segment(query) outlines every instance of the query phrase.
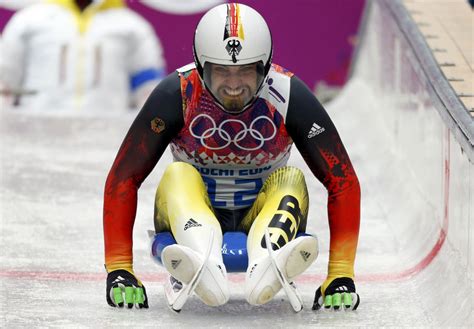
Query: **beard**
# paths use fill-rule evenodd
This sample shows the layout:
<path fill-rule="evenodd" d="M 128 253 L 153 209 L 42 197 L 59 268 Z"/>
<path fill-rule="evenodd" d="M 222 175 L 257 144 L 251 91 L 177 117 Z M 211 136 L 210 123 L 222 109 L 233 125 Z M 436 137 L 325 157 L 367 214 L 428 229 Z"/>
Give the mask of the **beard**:
<path fill-rule="evenodd" d="M 241 98 L 236 98 L 228 99 L 230 98 L 226 98 L 222 101 L 222 105 L 230 112 L 234 113 L 242 111 L 247 102 L 243 102 L 245 101 Z"/>
<path fill-rule="evenodd" d="M 251 89 L 248 85 L 243 87 L 243 92 L 238 96 L 234 96 L 228 95 L 225 91 L 225 87 L 223 87 L 218 90 L 219 100 L 226 110 L 232 113 L 237 113 L 242 111 L 245 106 L 249 103 L 252 98 Z"/>

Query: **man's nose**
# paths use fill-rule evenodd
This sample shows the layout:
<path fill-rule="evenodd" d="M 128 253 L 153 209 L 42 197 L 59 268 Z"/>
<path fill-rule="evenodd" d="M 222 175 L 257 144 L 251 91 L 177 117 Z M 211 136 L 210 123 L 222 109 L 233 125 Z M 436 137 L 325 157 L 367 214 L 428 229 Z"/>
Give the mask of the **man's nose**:
<path fill-rule="evenodd" d="M 242 85 L 242 81 L 240 76 L 237 74 L 231 74 L 228 78 L 226 82 L 227 86 L 233 89 L 235 89 L 241 86 Z"/>

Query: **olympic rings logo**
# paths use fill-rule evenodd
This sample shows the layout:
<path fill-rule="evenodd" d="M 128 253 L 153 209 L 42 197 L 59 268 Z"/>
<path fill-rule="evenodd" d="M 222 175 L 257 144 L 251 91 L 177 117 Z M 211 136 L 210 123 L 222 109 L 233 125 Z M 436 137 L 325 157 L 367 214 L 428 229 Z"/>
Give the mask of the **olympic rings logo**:
<path fill-rule="evenodd" d="M 261 116 L 257 117 L 251 122 L 249 127 L 247 127 L 246 123 L 240 120 L 234 119 L 227 119 L 223 121 L 217 126 L 215 121 L 210 115 L 204 114 L 200 114 L 191 121 L 189 128 L 190 134 L 194 137 L 200 140 L 202 145 L 211 150 L 218 150 L 223 149 L 232 144 L 245 151 L 253 151 L 261 148 L 265 142 L 274 138 L 277 132 L 277 128 L 271 119 L 266 116 Z M 254 127 L 257 123 L 262 121 L 260 120 L 268 121 L 273 129 L 271 136 L 266 137 Z M 209 120 L 211 127 L 205 130 L 200 135 L 192 130 L 194 128 L 198 120 Z M 237 123 L 243 128 L 234 136 L 232 136 L 224 129 L 225 125 L 231 123 Z M 206 141 L 211 138 L 217 133 L 220 138 L 225 141 L 224 145 L 214 147 L 207 144 Z M 240 141 L 247 140 L 249 135 L 256 141 L 258 142 L 258 145 L 254 147 L 246 147 L 240 144 Z"/>

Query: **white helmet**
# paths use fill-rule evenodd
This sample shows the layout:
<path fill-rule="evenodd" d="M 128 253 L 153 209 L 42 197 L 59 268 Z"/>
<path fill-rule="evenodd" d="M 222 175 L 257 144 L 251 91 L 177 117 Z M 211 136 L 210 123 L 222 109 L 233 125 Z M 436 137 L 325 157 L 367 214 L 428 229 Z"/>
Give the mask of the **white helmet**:
<path fill-rule="evenodd" d="M 263 17 L 254 9 L 246 5 L 235 3 L 228 3 L 219 5 L 209 10 L 201 19 L 198 24 L 195 32 L 193 49 L 195 64 L 201 78 L 204 82 L 206 87 L 210 92 L 209 79 L 206 75 L 205 69 L 207 63 L 233 66 L 257 63 L 259 74 L 257 89 L 252 100 L 254 100 L 261 89 L 264 80 L 270 69 L 272 57 L 272 40 L 270 31 Z M 252 102 L 249 101 L 245 108 Z"/>

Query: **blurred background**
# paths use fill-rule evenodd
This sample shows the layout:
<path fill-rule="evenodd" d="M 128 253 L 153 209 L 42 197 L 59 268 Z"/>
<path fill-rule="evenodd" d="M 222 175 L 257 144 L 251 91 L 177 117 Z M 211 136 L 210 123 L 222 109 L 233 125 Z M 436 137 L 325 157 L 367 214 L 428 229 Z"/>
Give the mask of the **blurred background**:
<path fill-rule="evenodd" d="M 365 0 L 244 0 L 240 2 L 251 6 L 260 12 L 268 22 L 274 38 L 274 62 L 297 74 L 315 92 L 322 102 L 330 100 L 347 80 L 352 53 L 357 41 L 356 36 L 364 5 Z M 89 7 L 115 5 L 121 2 L 146 20 L 152 28 L 159 47 L 156 55 L 158 63 L 156 69 L 160 73 L 154 75 L 154 85 L 165 75 L 186 64 L 192 62 L 192 43 L 194 30 L 199 19 L 207 9 L 227 1 L 221 0 L 179 0 L 93 0 Z M 5 32 L 5 28 L 17 11 L 45 2 L 67 5 L 71 3 L 85 7 L 90 0 L 0 0 L 0 32 Z M 144 88 L 136 101 L 128 103 L 129 107 L 138 108 L 152 88 Z M 32 86 L 29 90 L 13 89 L 13 99 L 9 103 L 15 103 L 15 95 L 36 93 Z M 4 42 L 3 56 L 18 57 L 15 53 L 8 55 L 8 45 Z M 2 95 L 12 96 L 3 83 Z M 90 14 L 86 7 L 82 15 Z M 57 62 L 65 62 L 59 56 Z M 103 62 L 111 61 L 106 58 L 102 58 Z M 16 98 L 17 105 L 22 103 Z M 11 72 L 10 76 L 19 74 Z M 117 107 L 116 103 L 109 105 Z M 88 67 L 82 69 L 88 71 Z M 4 63 L 9 61 L 4 59 Z"/>

